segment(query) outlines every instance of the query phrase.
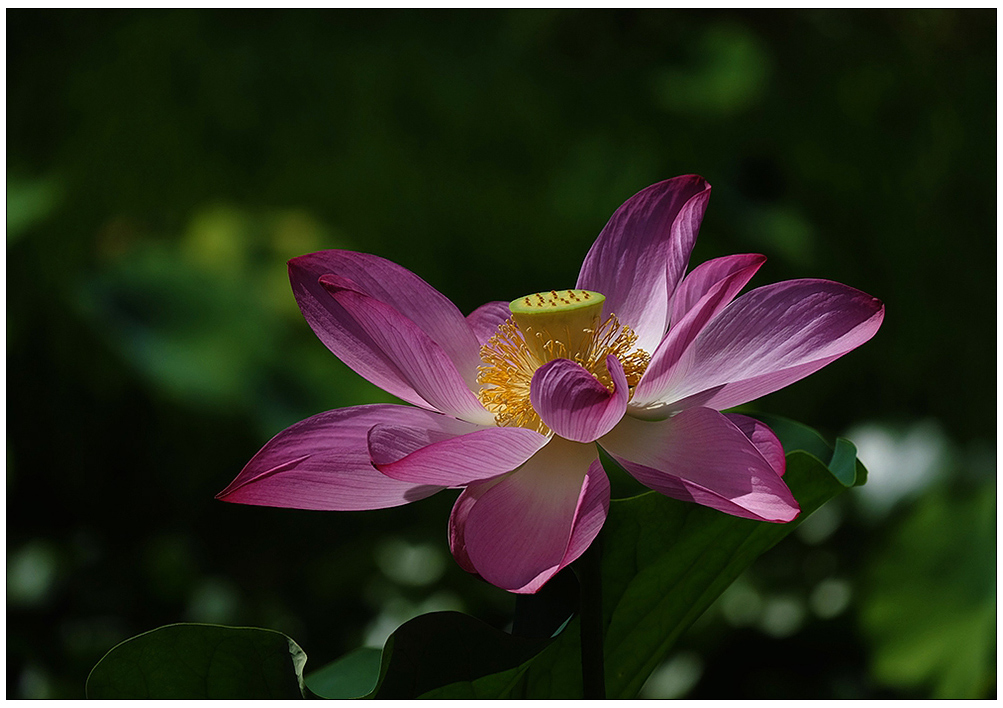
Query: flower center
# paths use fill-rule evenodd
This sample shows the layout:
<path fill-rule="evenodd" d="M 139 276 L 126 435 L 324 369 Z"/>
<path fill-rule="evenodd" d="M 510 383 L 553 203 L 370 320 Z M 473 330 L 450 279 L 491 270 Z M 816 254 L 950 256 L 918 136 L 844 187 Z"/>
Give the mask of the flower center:
<path fill-rule="evenodd" d="M 583 290 L 561 290 L 529 295 L 512 301 L 509 306 L 512 316 L 500 325 L 496 332 L 480 350 L 483 365 L 478 368 L 479 400 L 494 416 L 498 426 L 526 427 L 545 434 L 550 431 L 533 409 L 530 399 L 530 386 L 533 375 L 539 367 L 554 359 L 565 358 L 577 362 L 612 392 L 614 385 L 605 363 L 607 355 L 613 354 L 623 366 L 631 394 L 651 359 L 648 353 L 634 347 L 637 337 L 630 328 L 622 325 L 614 314 L 600 321 L 605 297 L 599 293 Z"/>

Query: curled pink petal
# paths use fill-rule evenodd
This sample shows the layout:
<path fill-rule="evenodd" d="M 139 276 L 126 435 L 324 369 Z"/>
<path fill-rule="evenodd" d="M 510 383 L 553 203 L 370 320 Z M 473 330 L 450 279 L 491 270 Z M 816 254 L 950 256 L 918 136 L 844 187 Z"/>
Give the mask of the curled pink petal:
<path fill-rule="evenodd" d="M 675 363 L 707 324 L 726 307 L 765 261 L 765 257 L 753 254 L 718 259 L 703 264 L 688 275 L 679 288 L 673 302 L 674 318 L 669 332 L 655 350 L 648 366 L 636 388 L 631 403 L 633 408 L 642 408 L 658 403 L 665 397 Z"/>
<path fill-rule="evenodd" d="M 786 470 L 786 457 L 782 444 L 774 432 L 764 423 L 756 419 L 736 413 L 723 413 L 725 417 L 743 432 L 778 474 L 782 476 Z"/>
<path fill-rule="evenodd" d="M 599 442 L 628 472 L 646 486 L 670 497 L 695 502 L 736 516 L 774 522 L 787 522 L 799 515 L 799 506 L 774 466 L 746 434 L 723 414 L 708 408 L 691 408 L 663 421 L 640 421 L 627 416 L 616 429 Z"/>
<path fill-rule="evenodd" d="M 467 321 L 480 345 L 484 345 L 496 332 L 499 326 L 510 317 L 511 313 L 508 302 L 498 301 L 491 301 L 479 307 L 466 317 Z"/>
<path fill-rule="evenodd" d="M 390 389 L 357 368 L 360 358 L 365 365 L 365 351 L 360 352 L 358 338 L 350 322 L 346 323 L 339 309 L 331 303 L 329 296 L 318 283 L 322 275 L 332 275 L 351 281 L 354 289 L 390 307 L 411 321 L 445 352 L 468 386 L 476 388 L 479 345 L 466 319 L 451 301 L 414 273 L 392 262 L 374 255 L 341 250 L 327 250 L 298 257 L 289 261 L 289 275 L 295 297 L 307 321 L 317 335 L 332 352 L 364 377 L 405 400 L 414 401 Z"/>
<path fill-rule="evenodd" d="M 626 410 L 629 393 L 627 381 L 621 364 L 613 355 L 607 355 L 606 364 L 615 386 L 612 393 L 580 364 L 567 359 L 556 359 L 542 366 L 535 372 L 531 381 L 530 398 L 533 406 L 542 421 L 556 434 L 566 439 L 581 442 L 591 442 L 610 431 L 623 416 Z"/>
<path fill-rule="evenodd" d="M 486 479 L 511 471 L 525 462 L 548 442 L 548 438 L 532 430 L 522 428 L 480 427 L 471 425 L 469 431 L 458 435 L 446 433 L 437 428 L 419 428 L 382 424 L 374 427 L 369 433 L 369 448 L 374 466 L 387 476 L 407 482 L 447 486 L 462 486 L 474 481 Z"/>
<path fill-rule="evenodd" d="M 371 346 L 369 355 L 383 362 L 387 370 L 393 373 L 431 407 L 438 411 L 479 424 L 490 425 L 495 421 L 460 376 L 452 362 L 439 346 L 411 321 L 392 307 L 355 290 L 351 282 L 331 275 L 323 275 L 320 282 L 343 310 L 345 318 L 351 320 L 355 327 L 366 335 Z"/>
<path fill-rule="evenodd" d="M 807 279 L 782 282 L 762 287 L 740 296 L 707 324 L 660 380 L 660 401 L 643 411 L 632 407 L 632 415 L 654 418 L 663 413 L 694 406 L 704 406 L 720 410 L 747 402 L 788 385 L 814 372 L 869 340 L 878 330 L 885 315 L 881 301 L 853 288 L 832 281 Z"/>
<path fill-rule="evenodd" d="M 217 498 L 227 502 L 278 507 L 319 510 L 359 510 L 392 507 L 421 499 L 441 490 L 443 486 L 399 481 L 381 474 L 371 463 L 367 437 L 370 429 L 379 424 L 393 424 L 435 430 L 447 435 L 458 435 L 470 428 L 470 424 L 431 411 L 399 405 L 368 405 L 335 410 L 315 415 L 288 428 L 274 437 L 251 459 L 240 473 Z"/>
<path fill-rule="evenodd" d="M 497 586 L 516 593 L 535 593 L 546 581 L 581 555 L 599 532 L 608 512 L 610 494 L 608 480 L 597 459 L 595 445 L 584 445 L 556 438 L 520 468 L 508 475 L 469 486 L 455 503 L 450 524 L 451 547 L 459 565 Z"/>
<path fill-rule="evenodd" d="M 582 266 L 576 287 L 602 293 L 606 297 L 603 318 L 613 313 L 638 335 L 637 347 L 652 353 L 668 328 L 670 299 L 685 270 L 710 194 L 711 186 L 698 175 L 686 175 L 657 183 L 632 196 L 615 212 L 589 251 Z"/>

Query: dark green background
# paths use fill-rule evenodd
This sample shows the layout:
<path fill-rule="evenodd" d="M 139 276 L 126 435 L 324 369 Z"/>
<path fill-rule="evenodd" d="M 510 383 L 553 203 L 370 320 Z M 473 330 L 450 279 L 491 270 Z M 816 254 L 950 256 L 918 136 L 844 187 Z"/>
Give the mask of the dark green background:
<path fill-rule="evenodd" d="M 930 474 L 891 501 L 866 505 L 854 489 L 820 522 L 767 555 L 690 633 L 677 658 L 645 694 L 727 698 L 830 698 L 995 695 L 995 342 L 996 54 L 995 11 L 488 11 L 252 12 L 13 11 L 7 13 L 8 362 L 7 437 L 8 697 L 81 697 L 88 669 L 116 642 L 159 625 L 185 620 L 264 626 L 293 635 L 316 668 L 362 643 L 375 617 L 391 628 L 414 612 L 458 607 L 503 628 L 511 618 L 513 598 L 464 574 L 444 553 L 451 492 L 398 510 L 336 514 L 233 506 L 212 500 L 262 444 L 282 427 L 321 410 L 389 399 L 330 356 L 300 317 L 286 282 L 286 258 L 336 246 L 379 254 L 415 270 L 467 312 L 484 302 L 572 284 L 585 253 L 615 207 L 647 184 L 678 174 L 700 172 L 715 188 L 692 263 L 736 252 L 761 252 L 771 258 L 752 284 L 819 276 L 853 285 L 885 300 L 886 322 L 874 340 L 821 372 L 755 404 L 837 435 L 869 425 L 904 470 L 927 466 Z M 815 600 L 828 580 L 843 604 Z"/>

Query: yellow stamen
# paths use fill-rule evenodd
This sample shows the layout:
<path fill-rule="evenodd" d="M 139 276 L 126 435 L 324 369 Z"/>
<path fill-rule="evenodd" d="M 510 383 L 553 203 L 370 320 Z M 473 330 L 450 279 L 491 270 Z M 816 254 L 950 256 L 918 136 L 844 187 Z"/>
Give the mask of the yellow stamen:
<path fill-rule="evenodd" d="M 613 354 L 622 364 L 631 394 L 651 359 L 648 353 L 634 347 L 637 337 L 630 328 L 622 325 L 614 314 L 600 324 L 599 320 L 605 298 L 600 294 L 581 290 L 568 290 L 533 294 L 512 302 L 510 306 L 513 316 L 501 324 L 496 332 L 480 350 L 483 365 L 478 368 L 479 397 L 483 405 L 494 414 L 498 425 L 530 428 L 545 434 L 550 431 L 533 409 L 530 399 L 530 386 L 533 375 L 541 365 L 558 358 L 567 358 L 581 365 L 611 392 L 615 387 L 605 364 L 607 355 Z"/>

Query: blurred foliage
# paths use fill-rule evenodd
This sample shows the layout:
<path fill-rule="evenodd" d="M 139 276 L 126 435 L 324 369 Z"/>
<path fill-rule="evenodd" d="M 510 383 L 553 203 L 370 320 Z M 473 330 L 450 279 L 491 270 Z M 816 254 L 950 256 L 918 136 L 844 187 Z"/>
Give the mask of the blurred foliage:
<path fill-rule="evenodd" d="M 285 259 L 313 249 L 343 247 L 379 254 L 414 270 L 468 311 L 485 302 L 572 283 L 587 248 L 615 208 L 634 192 L 666 176 L 699 171 L 716 187 L 693 260 L 755 250 L 771 257 L 753 285 L 797 277 L 829 277 L 875 294 L 888 305 L 886 322 L 875 340 L 821 372 L 756 404 L 832 433 L 861 428 L 888 446 L 857 444 L 872 480 L 761 559 L 696 625 L 645 688 L 648 696 L 818 698 L 995 695 L 995 676 L 981 663 L 995 647 L 994 547 L 976 527 L 951 528 L 996 497 L 993 397 L 986 392 L 996 350 L 982 305 L 994 298 L 996 41 L 992 10 L 829 11 L 13 11 L 8 12 L 8 439 L 8 697 L 80 697 L 88 670 L 116 641 L 178 620 L 257 625 L 294 635 L 318 667 L 362 644 L 378 645 L 401 621 L 431 609 L 462 609 L 500 628 L 511 620 L 513 598 L 468 576 L 448 558 L 444 540 L 450 493 L 399 509 L 339 515 L 232 506 L 212 500 L 270 435 L 322 409 L 389 399 L 330 356 L 299 316 L 285 280 Z M 854 498 L 898 473 L 868 459 L 883 449 L 923 470 L 907 493 L 864 507 Z M 907 586 L 926 599 L 921 626 L 906 628 L 887 605 Z M 967 561 L 957 581 L 933 569 L 943 558 Z M 951 594 L 960 577 L 981 578 L 975 596 Z M 907 549 L 923 561 L 880 561 Z"/>
<path fill-rule="evenodd" d="M 874 671 L 876 679 L 891 686 L 931 686 L 934 698 L 980 698 L 987 694 L 995 680 L 996 616 L 996 569 L 985 560 L 994 555 L 996 539 L 996 485 L 985 484 L 962 495 L 940 489 L 922 499 L 907 515 L 896 523 L 868 569 L 869 593 L 861 616 L 875 655 Z"/>

